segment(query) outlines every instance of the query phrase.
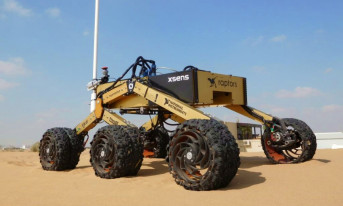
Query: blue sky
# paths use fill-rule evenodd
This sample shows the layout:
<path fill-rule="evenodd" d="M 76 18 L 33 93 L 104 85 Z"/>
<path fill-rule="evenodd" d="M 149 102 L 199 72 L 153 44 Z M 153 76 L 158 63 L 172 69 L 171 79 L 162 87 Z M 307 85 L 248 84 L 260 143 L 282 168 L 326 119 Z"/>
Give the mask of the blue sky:
<path fill-rule="evenodd" d="M 316 132 L 343 131 L 343 12 L 343 1 L 271 1 L 256 0 L 232 1 L 225 0 L 191 1 L 138 0 L 124 1 L 100 0 L 99 51 L 99 67 L 108 66 L 111 77 L 117 77 L 140 55 L 156 61 L 158 66 L 164 66 L 180 70 L 187 65 L 193 65 L 214 72 L 246 77 L 248 84 L 248 99 L 249 105 L 277 116 L 299 118 L 307 122 Z M 39 140 L 46 129 L 58 126 L 73 127 L 88 115 L 90 94 L 85 86 L 92 78 L 92 68 L 94 9 L 94 0 L 53 1 L 39 0 L 32 1 L 16 0 L 0 0 L 0 144 L 5 145 L 31 144 Z M 221 108 L 204 110 L 226 121 L 250 121 L 243 117 Z M 143 124 L 147 117 L 125 115 L 125 117 L 137 125 Z"/>

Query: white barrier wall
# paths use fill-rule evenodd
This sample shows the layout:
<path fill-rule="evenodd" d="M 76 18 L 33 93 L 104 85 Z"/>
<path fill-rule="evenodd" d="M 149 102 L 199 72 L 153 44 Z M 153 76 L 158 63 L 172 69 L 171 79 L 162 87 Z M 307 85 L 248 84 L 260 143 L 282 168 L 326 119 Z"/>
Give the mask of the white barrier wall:
<path fill-rule="evenodd" d="M 315 134 L 317 138 L 317 148 L 320 149 L 343 149 L 343 132 L 334 132 L 330 133 L 315 133 Z"/>

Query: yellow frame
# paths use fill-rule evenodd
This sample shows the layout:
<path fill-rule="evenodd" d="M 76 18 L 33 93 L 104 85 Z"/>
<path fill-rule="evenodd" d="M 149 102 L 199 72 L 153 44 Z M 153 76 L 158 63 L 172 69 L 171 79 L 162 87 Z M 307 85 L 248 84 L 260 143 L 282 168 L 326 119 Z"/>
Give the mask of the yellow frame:
<path fill-rule="evenodd" d="M 267 124 L 273 120 L 273 116 L 267 114 L 246 105 L 246 91 L 245 78 L 228 75 L 217 74 L 203 71 L 198 71 L 197 75 L 198 81 L 199 99 L 199 103 L 188 104 L 159 90 L 150 87 L 136 80 L 131 81 L 127 80 L 118 82 L 115 88 L 103 94 L 102 98 L 97 98 L 95 110 L 79 124 L 75 127 L 77 134 L 85 133 L 93 128 L 102 120 L 111 125 L 132 125 L 119 115 L 107 110 L 112 109 L 150 107 L 162 107 L 172 114 L 164 114 L 163 119 L 171 119 L 177 122 L 181 123 L 186 120 L 193 119 L 205 119 L 209 120 L 211 118 L 198 109 L 198 107 L 217 106 L 223 106 L 240 114 L 257 121 L 262 124 Z M 156 125 L 158 118 L 158 114 L 154 118 L 142 125 L 146 131 L 151 130 L 153 125 Z M 107 83 L 97 87 L 97 93 L 103 91 L 112 85 L 112 83 Z"/>

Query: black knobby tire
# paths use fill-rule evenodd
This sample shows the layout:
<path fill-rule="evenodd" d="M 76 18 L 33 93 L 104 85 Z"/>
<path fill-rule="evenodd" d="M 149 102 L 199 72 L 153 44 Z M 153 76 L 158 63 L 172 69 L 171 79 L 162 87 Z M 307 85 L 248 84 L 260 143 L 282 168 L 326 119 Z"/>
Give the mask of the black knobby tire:
<path fill-rule="evenodd" d="M 304 162 L 313 158 L 317 148 L 316 137 L 310 127 L 304 122 L 300 120 L 291 118 L 282 119 L 287 127 L 293 128 L 296 134 L 299 139 L 298 148 L 290 150 L 278 150 L 273 148 L 266 143 L 270 140 L 271 135 L 270 128 L 266 129 L 261 139 L 261 143 L 265 154 L 268 159 L 274 164 L 293 163 L 297 163 Z"/>
<path fill-rule="evenodd" d="M 152 140 L 152 144 L 151 148 L 144 148 L 151 151 L 153 152 L 152 158 L 166 158 L 167 154 L 167 146 L 169 142 L 170 138 L 168 133 L 167 130 L 162 127 L 158 127 L 148 133 L 147 135 L 150 136 L 146 139 Z"/>
<path fill-rule="evenodd" d="M 130 159 L 129 157 L 130 162 L 128 166 L 128 171 L 126 175 L 130 176 L 134 176 L 137 175 L 138 171 L 139 171 L 143 161 L 143 141 L 138 128 L 136 127 L 127 126 L 126 129 L 130 139 L 130 148 L 132 148 L 132 150 L 130 154 Z"/>
<path fill-rule="evenodd" d="M 70 141 L 71 148 L 70 155 L 70 159 L 68 169 L 74 169 L 77 165 L 79 161 L 80 157 L 80 155 L 84 150 L 83 144 L 84 142 L 84 136 L 77 135 L 75 130 L 73 129 L 67 128 L 63 128 L 65 132 L 68 136 Z"/>
<path fill-rule="evenodd" d="M 166 158 L 167 154 L 167 146 L 169 143 L 170 138 L 168 133 L 167 130 L 162 127 L 160 127 L 155 130 L 155 133 L 156 147 L 154 147 L 154 158 Z"/>
<path fill-rule="evenodd" d="M 213 119 L 209 120 L 201 120 L 196 119 L 192 120 L 187 120 L 178 126 L 169 145 L 169 149 L 168 153 L 169 159 L 168 165 L 171 173 L 175 179 L 176 183 L 185 187 L 185 189 L 194 190 L 213 190 L 227 186 L 236 174 L 240 164 L 239 151 L 238 145 L 226 126 Z"/>
<path fill-rule="evenodd" d="M 94 136 L 91 146 L 90 154 L 91 158 L 90 161 L 92 165 L 96 175 L 102 178 L 108 178 L 108 179 L 121 177 L 129 175 L 135 175 L 139 170 L 141 165 L 142 159 L 142 145 L 139 149 L 137 142 L 140 140 L 135 138 L 135 134 L 139 134 L 137 128 L 127 127 L 129 126 L 113 125 L 109 125 L 99 129 Z M 141 156 L 137 155 L 137 154 L 140 149 Z"/>
<path fill-rule="evenodd" d="M 64 129 L 65 128 L 51 128 L 46 131 L 43 135 L 42 139 L 40 141 L 40 145 L 39 152 L 40 162 L 44 170 L 59 171 L 69 169 L 70 155 L 71 146 L 69 138 Z"/>

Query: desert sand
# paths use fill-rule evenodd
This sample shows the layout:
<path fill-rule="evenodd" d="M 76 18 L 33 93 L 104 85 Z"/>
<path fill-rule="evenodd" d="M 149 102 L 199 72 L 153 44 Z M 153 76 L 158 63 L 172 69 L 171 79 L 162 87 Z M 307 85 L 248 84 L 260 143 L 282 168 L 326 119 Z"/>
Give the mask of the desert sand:
<path fill-rule="evenodd" d="M 162 206 L 175 205 L 183 206 L 192 205 L 277 205 L 343 205 L 343 149 L 339 150 L 318 150 L 313 160 L 301 164 L 275 165 L 269 163 L 262 153 L 241 153 L 241 166 L 236 176 L 228 186 L 220 190 L 196 192 L 186 190 L 175 183 L 168 171 L 168 167 L 164 159 L 145 159 L 138 176 L 121 178 L 109 180 L 96 177 L 89 162 L 89 152 L 85 151 L 82 155 L 80 162 L 75 170 L 59 172 L 43 171 L 39 162 L 38 153 L 28 152 L 0 152 L 0 206 L 21 205 L 103 205 L 122 205 L 129 206 L 158 205 Z"/>

